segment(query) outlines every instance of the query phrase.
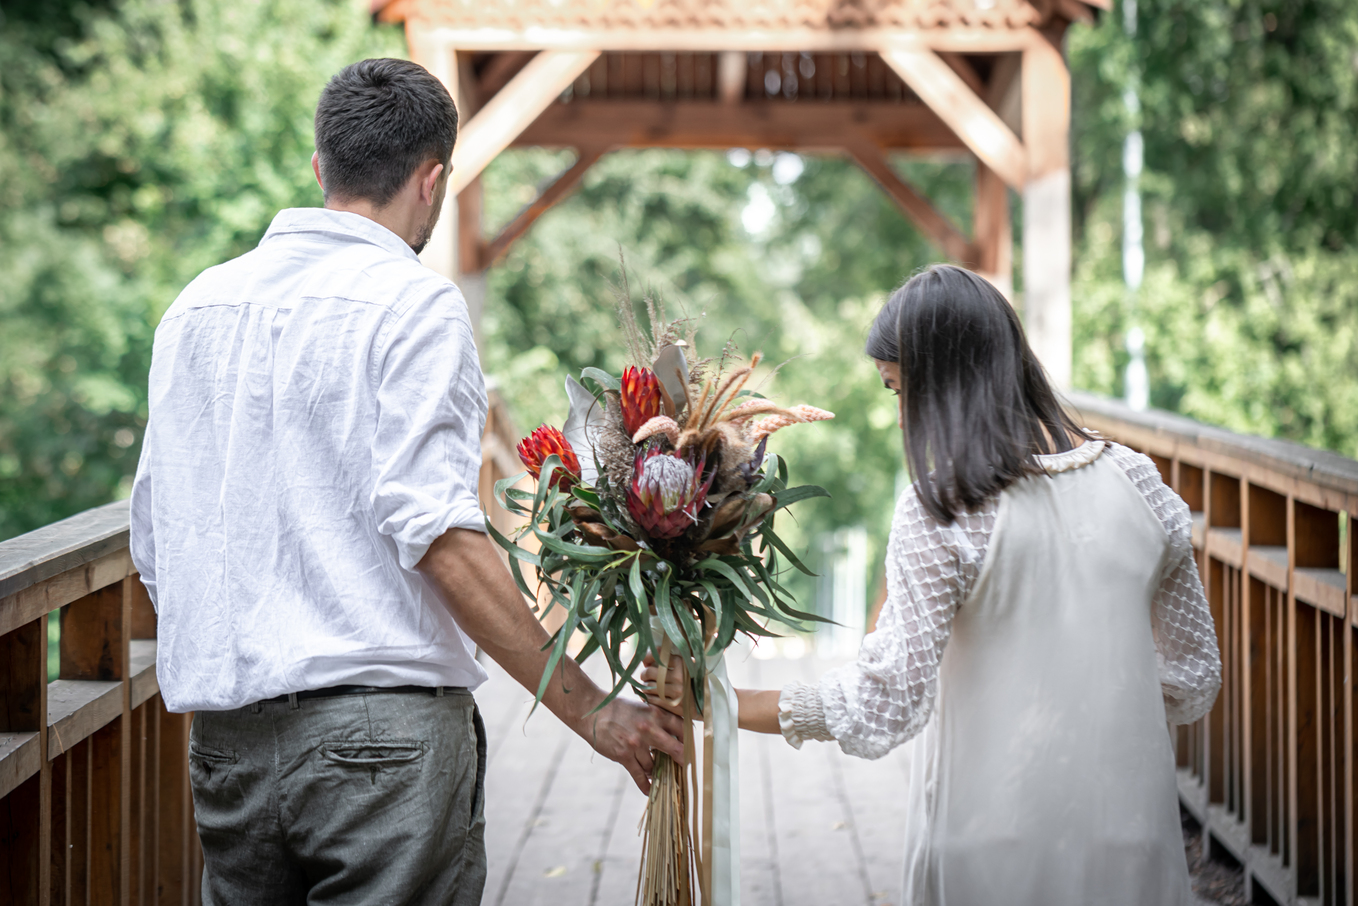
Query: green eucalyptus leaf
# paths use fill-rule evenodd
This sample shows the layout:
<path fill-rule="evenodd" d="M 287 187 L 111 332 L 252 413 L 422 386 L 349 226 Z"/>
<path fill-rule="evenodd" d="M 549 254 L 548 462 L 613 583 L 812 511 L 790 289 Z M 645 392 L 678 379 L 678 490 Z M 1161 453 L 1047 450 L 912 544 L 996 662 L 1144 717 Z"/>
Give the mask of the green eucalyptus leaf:
<path fill-rule="evenodd" d="M 596 367 L 587 367 L 582 370 L 581 374 L 582 378 L 587 378 L 592 380 L 599 385 L 609 390 L 616 391 L 620 391 L 621 387 L 620 379 Z"/>

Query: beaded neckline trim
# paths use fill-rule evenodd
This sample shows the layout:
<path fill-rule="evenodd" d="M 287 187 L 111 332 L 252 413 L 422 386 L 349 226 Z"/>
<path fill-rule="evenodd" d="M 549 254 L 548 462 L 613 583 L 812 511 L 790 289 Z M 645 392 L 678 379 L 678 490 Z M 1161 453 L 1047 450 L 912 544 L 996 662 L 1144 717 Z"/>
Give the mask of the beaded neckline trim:
<path fill-rule="evenodd" d="M 1074 449 L 1060 453 L 1037 455 L 1036 458 L 1038 462 L 1048 474 L 1055 474 L 1080 468 L 1093 462 L 1100 456 L 1106 447 L 1106 443 L 1101 440 L 1087 440 Z"/>

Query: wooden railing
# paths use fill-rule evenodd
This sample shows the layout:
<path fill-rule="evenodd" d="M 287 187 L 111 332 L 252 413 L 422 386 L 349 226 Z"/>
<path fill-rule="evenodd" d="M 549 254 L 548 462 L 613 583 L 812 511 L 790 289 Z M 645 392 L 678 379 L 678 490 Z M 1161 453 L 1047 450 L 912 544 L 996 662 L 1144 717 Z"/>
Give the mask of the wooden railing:
<path fill-rule="evenodd" d="M 1358 461 L 1286 442 L 1239 435 L 1163 412 L 1136 412 L 1116 402 L 1076 392 L 1070 399 L 1090 427 L 1151 457 L 1194 514 L 1193 538 L 1222 653 L 1224 685 L 1213 709 L 1201 722 L 1179 729 L 1176 740 L 1181 801 L 1203 826 L 1208 842 L 1244 865 L 1248 892 L 1256 902 L 1357 906 L 1355 816 L 1355 680 L 1358 676 L 1358 590 L 1352 565 L 1358 550 Z"/>
<path fill-rule="evenodd" d="M 202 864 L 189 789 L 188 738 L 191 715 L 167 713 L 160 697 L 156 674 L 156 617 L 128 553 L 128 504 L 124 501 L 91 510 L 0 544 L 0 904 L 119 904 L 199 904 Z M 518 437 L 498 395 L 492 391 L 480 480 L 484 504 L 495 481 L 520 469 L 512 448 Z M 59 677 L 49 682 L 49 623 L 59 622 Z"/>
<path fill-rule="evenodd" d="M 113 903 L 197 903 L 201 862 L 192 816 L 187 753 L 190 715 L 168 713 L 161 702 L 155 671 L 155 614 L 129 557 L 127 503 L 105 505 L 0 545 L 0 798 L 0 900 L 20 904 Z M 48 683 L 49 620 L 60 621 L 59 678 Z"/>

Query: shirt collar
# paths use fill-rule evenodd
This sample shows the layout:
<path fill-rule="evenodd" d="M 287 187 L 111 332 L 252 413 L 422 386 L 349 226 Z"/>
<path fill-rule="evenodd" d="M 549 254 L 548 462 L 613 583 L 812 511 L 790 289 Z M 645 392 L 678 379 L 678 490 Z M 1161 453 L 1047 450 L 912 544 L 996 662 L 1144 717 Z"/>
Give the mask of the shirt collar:
<path fill-rule="evenodd" d="M 291 233 L 326 233 L 340 235 L 371 243 L 392 253 L 418 261 L 418 255 L 401 237 L 375 221 L 355 213 L 318 208 L 289 208 L 278 212 L 261 242 L 267 241 L 274 236 Z"/>

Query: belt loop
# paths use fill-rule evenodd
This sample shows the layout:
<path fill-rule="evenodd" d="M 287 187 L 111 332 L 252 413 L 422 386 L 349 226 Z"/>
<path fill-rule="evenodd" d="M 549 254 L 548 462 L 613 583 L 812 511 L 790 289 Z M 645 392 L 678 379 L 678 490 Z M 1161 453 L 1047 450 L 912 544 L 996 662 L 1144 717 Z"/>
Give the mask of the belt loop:
<path fill-rule="evenodd" d="M 291 710 L 299 710 L 300 707 L 298 699 L 297 693 L 293 692 L 288 694 L 288 700 Z"/>
<path fill-rule="evenodd" d="M 258 714 L 262 712 L 263 708 L 263 701 L 258 701 L 251 704 L 250 709 L 253 714 Z"/>
<path fill-rule="evenodd" d="M 441 685 L 435 688 L 435 697 L 444 697 L 444 691 L 445 687 Z"/>

